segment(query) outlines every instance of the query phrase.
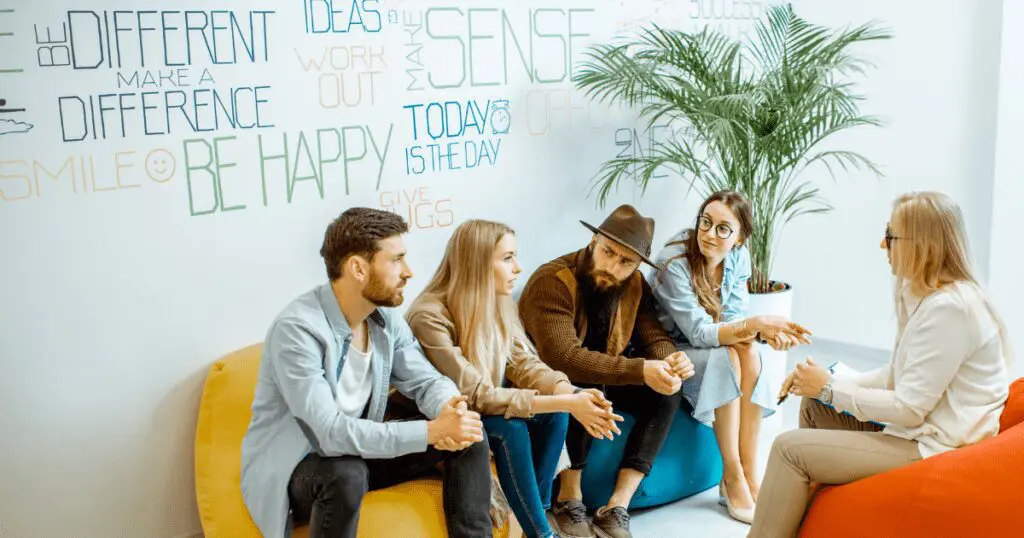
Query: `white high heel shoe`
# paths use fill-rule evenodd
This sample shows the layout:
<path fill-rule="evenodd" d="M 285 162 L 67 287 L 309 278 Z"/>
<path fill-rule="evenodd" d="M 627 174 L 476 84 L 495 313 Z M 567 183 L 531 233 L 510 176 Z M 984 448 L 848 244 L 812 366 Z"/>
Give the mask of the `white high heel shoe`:
<path fill-rule="evenodd" d="M 719 485 L 719 504 L 726 507 L 729 515 L 736 520 L 747 524 L 751 524 L 753 519 L 755 508 L 734 508 L 729 501 L 726 488 L 723 480 Z"/>

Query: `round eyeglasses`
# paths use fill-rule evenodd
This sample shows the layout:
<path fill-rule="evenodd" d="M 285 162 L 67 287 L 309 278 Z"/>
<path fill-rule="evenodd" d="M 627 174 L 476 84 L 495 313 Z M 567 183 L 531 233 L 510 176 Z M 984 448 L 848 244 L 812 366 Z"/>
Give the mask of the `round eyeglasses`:
<path fill-rule="evenodd" d="M 716 225 L 708 218 L 702 215 L 698 219 L 698 227 L 700 231 L 709 231 L 713 226 L 715 229 L 715 235 L 720 239 L 727 239 L 733 235 L 734 231 L 731 227 L 724 223 L 720 223 Z"/>

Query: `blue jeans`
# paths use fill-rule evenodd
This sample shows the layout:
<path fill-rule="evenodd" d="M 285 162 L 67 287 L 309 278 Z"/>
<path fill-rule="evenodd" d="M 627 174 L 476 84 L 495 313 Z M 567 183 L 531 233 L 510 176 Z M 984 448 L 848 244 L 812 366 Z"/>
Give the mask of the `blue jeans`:
<path fill-rule="evenodd" d="M 545 511 L 550 508 L 553 481 L 568 427 L 569 418 L 567 413 L 550 413 L 537 415 L 529 419 L 517 418 L 507 419 L 502 416 L 482 416 L 487 438 L 494 456 L 499 481 L 511 508 L 525 535 L 530 538 L 546 538 L 552 536 L 553 532 L 545 517 Z"/>

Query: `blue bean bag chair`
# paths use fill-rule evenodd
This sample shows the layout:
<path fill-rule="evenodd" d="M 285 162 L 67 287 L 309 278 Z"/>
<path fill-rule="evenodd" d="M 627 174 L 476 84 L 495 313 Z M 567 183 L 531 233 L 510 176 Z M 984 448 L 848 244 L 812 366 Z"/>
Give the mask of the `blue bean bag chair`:
<path fill-rule="evenodd" d="M 716 486 L 721 480 L 723 471 L 721 459 L 713 429 L 701 424 L 692 418 L 690 405 L 684 399 L 674 420 L 667 438 L 652 467 L 651 473 L 642 481 L 630 504 L 629 509 L 652 507 L 676 501 Z M 584 494 L 584 502 L 590 510 L 595 510 L 605 504 L 612 494 L 628 436 L 635 422 L 634 418 L 625 412 L 616 410 L 625 420 L 619 425 L 623 433 L 612 440 L 595 440 L 588 454 L 587 463 L 582 476 L 582 490 Z"/>

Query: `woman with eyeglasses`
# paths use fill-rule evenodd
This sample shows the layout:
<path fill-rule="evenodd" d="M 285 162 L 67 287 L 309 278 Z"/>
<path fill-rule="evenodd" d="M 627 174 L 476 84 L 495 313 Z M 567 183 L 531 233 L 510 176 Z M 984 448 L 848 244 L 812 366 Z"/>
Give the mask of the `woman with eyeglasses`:
<path fill-rule="evenodd" d="M 790 537 L 796 535 L 805 513 L 812 483 L 846 484 L 995 436 L 1007 396 L 1013 353 L 1003 324 L 975 277 L 960 209 L 952 199 L 938 192 L 905 194 L 897 199 L 881 243 L 895 276 L 896 342 L 889 364 L 856 376 L 835 376 L 809 359 L 788 376 L 781 390 L 802 396 L 800 428 L 777 437 L 769 458 L 764 487 L 749 537 Z"/>
<path fill-rule="evenodd" d="M 655 260 L 661 268 L 650 273 L 648 279 L 657 300 L 660 320 L 675 340 L 677 348 L 685 352 L 694 366 L 695 375 L 684 383 L 681 392 L 692 408 L 694 418 L 705 424 L 712 424 L 719 444 L 724 471 L 719 500 L 735 520 L 751 522 L 760 487 L 757 471 L 757 442 L 762 418 L 774 413 L 775 405 L 766 382 L 761 376 L 761 360 L 754 343 L 756 337 L 778 349 L 788 349 L 800 343 L 809 343 L 809 330 L 780 316 L 747 316 L 749 297 L 747 283 L 751 275 L 750 255 L 745 245 L 754 232 L 751 205 L 741 194 L 732 190 L 713 193 L 700 207 L 694 228 L 680 232 L 669 241 Z"/>

